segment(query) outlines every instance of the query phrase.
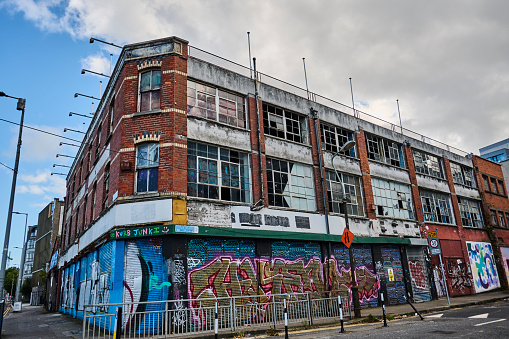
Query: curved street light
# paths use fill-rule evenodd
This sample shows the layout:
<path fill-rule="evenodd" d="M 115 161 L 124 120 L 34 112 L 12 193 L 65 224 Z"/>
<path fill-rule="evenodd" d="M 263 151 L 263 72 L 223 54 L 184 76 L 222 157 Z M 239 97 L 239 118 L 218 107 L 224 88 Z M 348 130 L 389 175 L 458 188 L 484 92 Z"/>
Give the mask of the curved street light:
<path fill-rule="evenodd" d="M 348 150 L 355 146 L 355 141 L 351 140 L 343 145 L 340 150 L 333 155 L 331 161 L 336 177 L 340 184 L 341 188 L 341 199 L 343 206 L 345 218 L 345 225 L 347 230 L 349 230 L 349 225 L 347 205 L 347 197 L 346 197 L 344 184 L 340 177 L 334 164 L 334 159 L 338 154 Z M 361 318 L 361 310 L 359 298 L 358 293 L 358 288 L 355 270 L 355 264 L 353 256 L 353 249 L 351 246 L 348 248 L 351 273 L 351 281 L 352 285 L 351 289 L 352 293 L 352 297 L 354 305 L 354 314 L 355 318 Z"/>

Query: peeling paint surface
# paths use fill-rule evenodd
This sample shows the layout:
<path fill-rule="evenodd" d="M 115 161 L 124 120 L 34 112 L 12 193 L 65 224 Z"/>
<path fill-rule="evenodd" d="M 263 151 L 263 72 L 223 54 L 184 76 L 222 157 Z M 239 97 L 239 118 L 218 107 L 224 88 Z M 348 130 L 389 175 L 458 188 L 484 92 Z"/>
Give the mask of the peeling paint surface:
<path fill-rule="evenodd" d="M 450 193 L 449 187 L 447 183 L 447 181 L 423 175 L 417 174 L 416 176 L 418 185 L 419 187 L 442 192 L 446 193 Z"/>
<path fill-rule="evenodd" d="M 268 136 L 266 136 L 265 139 L 266 151 L 266 155 L 272 157 L 300 163 L 312 165 L 312 155 L 310 146 L 302 145 L 296 143 L 292 143 L 285 140 L 282 140 Z"/>
<path fill-rule="evenodd" d="M 217 145 L 223 145 L 229 148 L 233 148 L 249 152 L 251 149 L 249 131 L 233 128 L 227 125 L 223 125 L 209 120 L 205 120 L 189 116 L 188 117 L 187 127 L 188 135 L 188 139 L 193 140 L 198 140 L 201 142 Z"/>
<path fill-rule="evenodd" d="M 189 200 L 187 204 L 188 223 L 189 225 L 210 226 L 227 227 L 231 227 L 231 209 L 230 205 L 223 204 Z"/>
<path fill-rule="evenodd" d="M 378 163 L 370 161 L 369 165 L 370 171 L 371 176 L 377 177 L 390 180 L 390 181 L 394 181 L 402 183 L 411 184 L 409 177 L 408 172 L 399 168 Z"/>

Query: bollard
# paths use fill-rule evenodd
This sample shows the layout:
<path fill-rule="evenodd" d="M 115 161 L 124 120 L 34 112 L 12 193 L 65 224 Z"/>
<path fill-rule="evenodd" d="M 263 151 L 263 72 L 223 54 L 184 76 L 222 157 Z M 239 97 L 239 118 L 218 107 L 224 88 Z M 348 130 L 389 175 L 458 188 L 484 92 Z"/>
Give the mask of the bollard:
<path fill-rule="evenodd" d="M 383 313 L 384 328 L 385 327 L 387 327 L 387 325 L 386 310 L 385 305 L 384 294 L 383 292 L 380 294 L 381 298 Z"/>
<path fill-rule="evenodd" d="M 219 338 L 218 337 L 218 303 L 216 300 L 215 305 L 215 312 L 214 327 L 215 339 Z"/>
<path fill-rule="evenodd" d="M 284 298 L 284 313 L 285 331 L 285 339 L 287 339 L 289 338 L 288 333 L 288 322 L 287 307 L 286 298 Z"/>
<path fill-rule="evenodd" d="M 343 313 L 341 297 L 339 294 L 338 296 L 339 309 L 340 315 L 340 319 L 341 329 L 340 333 L 344 333 L 345 332 L 344 328 Z"/>
<path fill-rule="evenodd" d="M 406 300 L 407 302 L 419 316 L 421 320 L 424 320 L 423 316 L 421 314 L 414 306 L 410 301 L 408 297 L 406 297 Z"/>
<path fill-rule="evenodd" d="M 121 337 L 122 317 L 122 307 L 117 307 L 115 315 L 114 331 L 113 335 L 113 339 L 118 339 Z"/>

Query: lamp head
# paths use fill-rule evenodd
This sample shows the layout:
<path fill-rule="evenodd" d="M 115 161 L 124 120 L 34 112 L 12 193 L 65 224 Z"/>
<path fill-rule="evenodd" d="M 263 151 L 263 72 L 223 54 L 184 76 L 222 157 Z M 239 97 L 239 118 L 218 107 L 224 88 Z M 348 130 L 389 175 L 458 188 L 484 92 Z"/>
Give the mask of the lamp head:
<path fill-rule="evenodd" d="M 93 43 L 95 39 L 94 38 L 90 38 L 90 41 L 88 42 Z"/>
<path fill-rule="evenodd" d="M 351 140 L 347 142 L 342 146 L 342 147 L 340 151 L 345 151 L 349 150 L 354 147 L 356 143 L 354 142 L 356 141 Z"/>
<path fill-rule="evenodd" d="M 67 132 L 67 128 L 64 128 L 64 132 Z"/>
<path fill-rule="evenodd" d="M 72 116 L 72 112 L 71 113 L 70 111 L 69 116 Z"/>
<path fill-rule="evenodd" d="M 75 93 L 74 96 L 76 99 L 78 97 L 78 93 Z"/>
<path fill-rule="evenodd" d="M 0 97 L 2 97 L 6 96 L 5 92 L 1 91 L 0 92 Z"/>
<path fill-rule="evenodd" d="M 81 74 L 85 74 L 85 69 L 82 69 L 81 72 Z"/>

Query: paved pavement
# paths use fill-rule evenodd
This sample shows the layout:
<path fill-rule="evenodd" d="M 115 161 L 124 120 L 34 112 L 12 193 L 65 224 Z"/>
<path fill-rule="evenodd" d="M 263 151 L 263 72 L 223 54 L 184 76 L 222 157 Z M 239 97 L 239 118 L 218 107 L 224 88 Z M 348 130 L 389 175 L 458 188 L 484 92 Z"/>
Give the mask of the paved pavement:
<path fill-rule="evenodd" d="M 30 339 L 41 338 L 82 338 L 82 322 L 67 315 L 63 315 L 58 313 L 48 313 L 43 310 L 42 306 L 30 306 L 24 303 L 22 312 L 18 313 L 9 313 L 4 320 L 2 338 L 26 338 Z M 479 305 L 509 298 L 509 291 L 494 291 L 480 294 L 451 298 L 451 304 L 447 304 L 447 299 L 443 299 L 434 301 L 415 304 L 415 307 L 423 314 L 434 312 L 441 312 L 452 309 L 475 305 Z M 388 306 L 386 309 L 387 315 L 399 318 L 404 315 L 413 316 L 414 312 L 410 305 L 404 304 L 405 305 Z M 350 323 L 360 321 L 357 319 L 345 322 L 347 331 L 350 332 L 361 330 L 363 326 L 371 326 L 374 328 L 380 327 L 380 323 L 372 325 L 353 325 Z M 382 308 L 362 309 L 362 316 L 366 318 L 369 314 L 381 318 L 382 316 Z M 291 331 L 292 336 L 299 336 L 298 333 L 303 333 L 303 331 Z M 390 328 L 396 325 L 399 321 L 389 321 Z M 220 337 L 231 337 L 231 334 L 221 333 Z M 418 318 L 414 317 L 412 321 L 418 322 Z M 323 337 L 315 334 L 314 338 Z M 329 325 L 328 330 L 332 330 L 331 325 Z M 257 334 L 254 330 L 251 336 Z M 332 325 L 337 329 L 337 324 Z M 262 335 L 263 333 L 258 332 L 258 335 Z M 325 326 L 323 330 L 327 330 Z"/>
<path fill-rule="evenodd" d="M 21 312 L 14 313 L 10 312 L 4 320 L 2 332 L 2 338 L 25 338 L 29 339 L 48 338 L 82 338 L 82 322 L 71 317 L 57 313 L 47 313 L 42 306 L 31 306 L 28 304 L 24 304 Z"/>

